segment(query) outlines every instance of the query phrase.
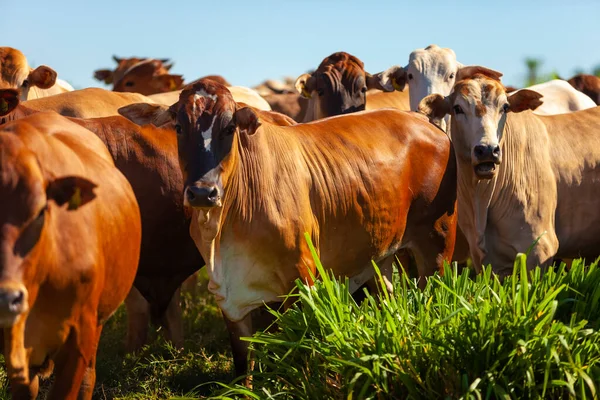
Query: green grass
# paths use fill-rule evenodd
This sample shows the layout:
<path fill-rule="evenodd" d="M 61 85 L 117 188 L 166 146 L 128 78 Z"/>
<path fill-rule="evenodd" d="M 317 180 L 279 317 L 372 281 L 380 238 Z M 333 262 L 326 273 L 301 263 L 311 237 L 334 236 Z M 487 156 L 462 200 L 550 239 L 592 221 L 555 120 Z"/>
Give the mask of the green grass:
<path fill-rule="evenodd" d="M 185 350 L 172 349 L 156 331 L 152 343 L 136 355 L 124 355 L 125 313 L 121 308 L 105 327 L 98 354 L 95 399 L 149 399 L 218 397 L 222 398 L 333 399 L 411 399 L 460 398 L 464 399 L 593 398 L 600 384 L 600 270 L 596 263 L 587 266 L 576 260 L 569 271 L 563 265 L 542 274 L 540 269 L 526 273 L 523 255 L 515 262 L 515 273 L 501 283 L 489 269 L 477 276 L 447 266 L 445 274 L 432 277 L 423 290 L 418 289 L 416 281 L 403 275 L 394 275 L 394 294 L 381 297 L 368 295 L 360 305 L 347 292 L 347 281 L 339 281 L 321 271 L 322 279 L 310 288 L 297 281 L 298 302 L 284 313 L 272 310 L 278 321 L 271 333 L 259 333 L 251 339 L 256 361 L 252 391 L 230 382 L 234 380 L 227 332 L 213 297 L 207 293 L 205 275 L 200 279 L 198 296 L 184 295 Z M 8 399 L 6 376 L 3 370 L 0 374 L 0 399 Z M 42 399 L 49 388 L 50 380 L 42 384 Z"/>
<path fill-rule="evenodd" d="M 569 271 L 563 265 L 544 274 L 538 269 L 528 273 L 525 268 L 525 255 L 520 255 L 515 264 L 515 273 L 500 283 L 488 267 L 483 274 L 471 278 L 467 269 L 458 275 L 456 268 L 446 267 L 444 276 L 437 275 L 429 279 L 424 290 L 419 290 L 414 280 L 398 276 L 394 279 L 395 294 L 378 299 L 368 295 L 362 304 L 356 304 L 347 291 L 347 281 L 339 282 L 321 271 L 322 280 L 310 288 L 298 282 L 299 302 L 285 313 L 273 312 L 278 319 L 275 332 L 258 334 L 251 339 L 256 361 L 252 392 L 237 385 L 230 385 L 220 392 L 221 398 L 237 397 L 291 399 L 406 399 L 462 399 L 595 398 L 600 379 L 600 333 L 597 329 L 600 321 L 600 270 L 596 263 L 587 267 L 577 260 Z"/>

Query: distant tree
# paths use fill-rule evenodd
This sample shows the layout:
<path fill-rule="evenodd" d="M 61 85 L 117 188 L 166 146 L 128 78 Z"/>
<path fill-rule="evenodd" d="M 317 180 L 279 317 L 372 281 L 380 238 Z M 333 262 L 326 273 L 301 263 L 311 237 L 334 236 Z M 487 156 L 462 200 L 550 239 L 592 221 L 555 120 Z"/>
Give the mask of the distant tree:
<path fill-rule="evenodd" d="M 542 63 L 542 60 L 533 58 L 526 58 L 525 61 L 528 70 L 527 74 L 527 78 L 525 86 L 531 86 L 538 83 L 538 79 L 539 69 Z"/>
<path fill-rule="evenodd" d="M 600 65 L 596 66 L 593 70 L 593 73 L 595 76 L 600 77 Z"/>

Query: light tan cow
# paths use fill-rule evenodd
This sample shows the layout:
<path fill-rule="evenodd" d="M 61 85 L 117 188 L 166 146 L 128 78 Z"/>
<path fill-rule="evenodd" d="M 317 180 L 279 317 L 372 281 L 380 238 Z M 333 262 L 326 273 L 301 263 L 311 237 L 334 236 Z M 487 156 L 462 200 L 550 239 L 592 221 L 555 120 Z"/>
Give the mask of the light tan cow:
<path fill-rule="evenodd" d="M 407 84 L 410 89 L 410 109 L 416 112 L 420 101 L 428 95 L 437 93 L 445 96 L 449 95 L 457 79 L 462 75 L 469 74 L 469 68 L 457 61 L 455 52 L 448 48 L 442 48 L 436 45 L 431 45 L 423 49 L 414 50 L 410 55 L 408 64 L 404 67 L 395 66 L 384 72 L 386 78 L 381 83 L 389 90 L 393 89 L 402 90 Z M 544 103 L 534 111 L 536 114 L 547 115 L 566 113 L 589 108 L 595 105 L 590 99 L 570 86 L 567 82 L 560 80 L 551 81 L 526 88 L 544 95 Z M 440 121 L 441 128 L 445 129 L 445 121 Z"/>
<path fill-rule="evenodd" d="M 540 93 L 529 90 L 521 90 L 509 96 L 498 79 L 501 74 L 482 68 L 457 83 L 452 93 L 447 97 L 437 94 L 426 97 L 419 106 L 420 111 L 435 120 L 451 114 L 451 128 L 458 166 L 459 224 L 468 239 L 475 267 L 491 264 L 496 272 L 502 275 L 510 274 L 516 252 L 525 252 L 539 239 L 532 248 L 528 258 L 528 267 L 550 264 L 554 257 L 567 258 L 585 257 L 591 260 L 600 254 L 600 150 L 600 107 L 565 114 L 549 116 L 537 115 L 531 112 L 542 104 Z"/>
<path fill-rule="evenodd" d="M 62 93 L 54 96 L 46 97 L 28 101 L 23 103 L 27 108 L 39 111 L 54 111 L 64 116 L 70 117 L 85 118 L 103 117 L 107 116 L 118 115 L 118 109 L 124 106 L 134 103 L 148 102 L 153 103 L 151 99 L 143 95 L 135 93 L 119 93 L 97 88 L 88 88 L 85 89 Z"/>
<path fill-rule="evenodd" d="M 57 73 L 50 67 L 43 65 L 34 69 L 30 67 L 24 54 L 20 51 L 14 48 L 8 47 L 0 47 L 0 89 L 16 89 L 20 91 L 20 99 L 21 101 L 44 97 L 73 90 L 72 86 L 64 81 L 57 79 Z"/>

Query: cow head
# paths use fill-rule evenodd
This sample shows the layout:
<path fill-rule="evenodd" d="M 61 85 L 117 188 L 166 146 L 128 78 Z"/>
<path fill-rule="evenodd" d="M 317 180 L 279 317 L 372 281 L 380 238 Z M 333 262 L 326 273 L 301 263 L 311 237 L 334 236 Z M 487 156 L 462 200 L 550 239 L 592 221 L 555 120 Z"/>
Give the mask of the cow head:
<path fill-rule="evenodd" d="M 600 105 L 600 77 L 592 75 L 580 74 L 575 76 L 568 80 L 569 84 L 579 91 L 587 95 L 598 105 Z"/>
<path fill-rule="evenodd" d="M 497 167 L 502 161 L 502 151 L 501 144 L 508 113 L 513 112 L 517 113 L 527 110 L 534 110 L 542 104 L 540 93 L 525 89 L 519 91 L 514 94 L 507 96 L 504 86 L 499 81 L 501 74 L 483 67 L 470 67 L 463 70 L 451 94 L 446 97 L 439 94 L 433 94 L 424 98 L 419 105 L 419 111 L 426 115 L 432 120 L 439 120 L 447 114 L 451 115 L 451 125 L 452 139 L 457 155 L 460 159 L 471 163 L 477 178 L 482 179 L 491 179 L 497 172 Z"/>
<path fill-rule="evenodd" d="M 366 102 L 366 92 L 370 89 L 392 91 L 386 87 L 382 86 L 380 76 L 372 76 L 365 72 L 363 63 L 356 57 L 344 52 L 339 52 L 331 55 L 323 60 L 316 71 L 310 74 L 303 74 L 296 81 L 295 86 L 298 92 L 304 97 L 310 99 L 311 105 L 308 106 L 314 111 L 313 119 L 317 119 L 364 110 Z"/>
<path fill-rule="evenodd" d="M 180 89 L 183 83 L 182 75 L 177 75 L 169 74 L 167 69 L 160 60 L 150 59 L 141 61 L 128 68 L 118 80 L 114 82 L 113 91 L 120 92 L 134 92 L 147 95 L 172 91 Z"/>
<path fill-rule="evenodd" d="M 5 89 L 12 88 L 20 91 L 20 99 L 24 101 L 30 98 L 36 98 L 31 96 L 31 92 L 33 88 L 48 89 L 56 84 L 57 74 L 52 68 L 43 65 L 33 69 L 29 67 L 27 60 L 23 53 L 16 49 L 8 47 L 0 47 L 0 89 Z"/>
<path fill-rule="evenodd" d="M 22 138 L 32 134 L 30 125 L 22 120 L 5 125 L 0 132 L 0 327 L 8 327 L 15 323 L 18 317 L 29 310 L 27 283 L 39 272 L 34 268 L 38 259 L 49 256 L 38 251 L 47 234 L 47 230 L 55 223 L 55 217 L 59 207 L 68 210 L 75 210 L 96 197 L 93 191 L 95 184 L 81 177 L 72 176 L 56 178 L 43 169 L 35 153 L 28 148 Z"/>
<path fill-rule="evenodd" d="M 247 107 L 239 109 L 231 94 L 225 86 L 208 79 L 202 79 L 187 87 L 181 92 L 179 102 L 170 107 L 170 111 L 176 123 L 175 127 L 178 138 L 179 159 L 185 183 L 184 204 L 194 208 L 208 209 L 222 207 L 225 189 L 232 172 L 232 148 L 237 145 L 236 136 L 241 135 L 245 136 L 254 134 L 259 125 L 257 116 Z"/>

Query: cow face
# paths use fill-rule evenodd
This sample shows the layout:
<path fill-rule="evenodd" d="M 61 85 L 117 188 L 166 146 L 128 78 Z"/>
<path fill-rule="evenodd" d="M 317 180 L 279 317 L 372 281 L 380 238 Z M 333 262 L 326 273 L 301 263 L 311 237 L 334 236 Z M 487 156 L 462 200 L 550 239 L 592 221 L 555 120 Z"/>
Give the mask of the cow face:
<path fill-rule="evenodd" d="M 57 74 L 52 68 L 43 65 L 34 69 L 30 68 L 24 55 L 19 50 L 8 47 L 0 47 L 0 89 L 17 89 L 20 93 L 20 99 L 24 101 L 30 98 L 36 98 L 30 94 L 36 87 L 42 89 L 50 89 L 56 82 Z"/>
<path fill-rule="evenodd" d="M 499 81 L 499 73 L 483 68 L 472 69 L 473 75 L 458 82 L 449 97 L 444 97 L 438 94 L 428 96 L 419 104 L 419 111 L 427 115 L 434 120 L 442 118 L 447 114 L 451 114 L 452 134 L 452 139 L 458 158 L 471 163 L 475 176 L 479 179 L 490 179 L 496 175 L 498 167 L 502 161 L 502 139 L 508 112 L 521 112 L 529 109 L 533 110 L 541 105 L 541 94 L 528 90 L 522 90 L 508 97 L 504 87 Z"/>
<path fill-rule="evenodd" d="M 93 191 L 95 185 L 86 179 L 79 177 L 54 178 L 44 172 L 35 154 L 29 150 L 21 139 L 21 135 L 27 135 L 29 127 L 26 123 L 8 123 L 0 132 L 0 327 L 8 327 L 15 323 L 20 315 L 29 310 L 27 282 L 42 272 L 36 270 L 35 266 L 39 258 L 47 256 L 37 251 L 47 232 L 58 207 L 65 205 L 68 210 L 74 210 L 95 198 Z"/>
<path fill-rule="evenodd" d="M 311 74 L 304 74 L 299 77 L 295 84 L 297 91 L 304 97 L 310 99 L 309 108 L 315 111 L 312 119 L 317 119 L 365 110 L 367 90 L 374 89 L 387 90 L 379 84 L 379 79 L 374 79 L 365 72 L 363 63 L 357 58 L 345 52 L 339 52 L 331 55 L 323 60 L 316 71 Z"/>
<path fill-rule="evenodd" d="M 134 92 L 147 95 L 172 91 L 180 89 L 183 83 L 183 79 L 181 75 L 168 74 L 168 70 L 172 65 L 163 65 L 162 61 L 153 59 L 147 59 L 139 62 L 127 69 L 119 79 L 114 82 L 113 91 L 120 92 Z"/>
<path fill-rule="evenodd" d="M 258 122 L 255 118 L 254 124 L 246 124 L 244 112 L 238 112 L 236 103 L 226 87 L 210 79 L 202 79 L 182 91 L 179 102 L 171 106 L 170 110 L 176 122 L 175 128 L 177 133 L 180 165 L 184 178 L 185 185 L 184 204 L 191 207 L 209 209 L 215 207 L 221 207 L 225 189 L 232 171 L 231 161 L 236 134 L 242 131 L 248 134 L 253 134 L 258 126 Z"/>

